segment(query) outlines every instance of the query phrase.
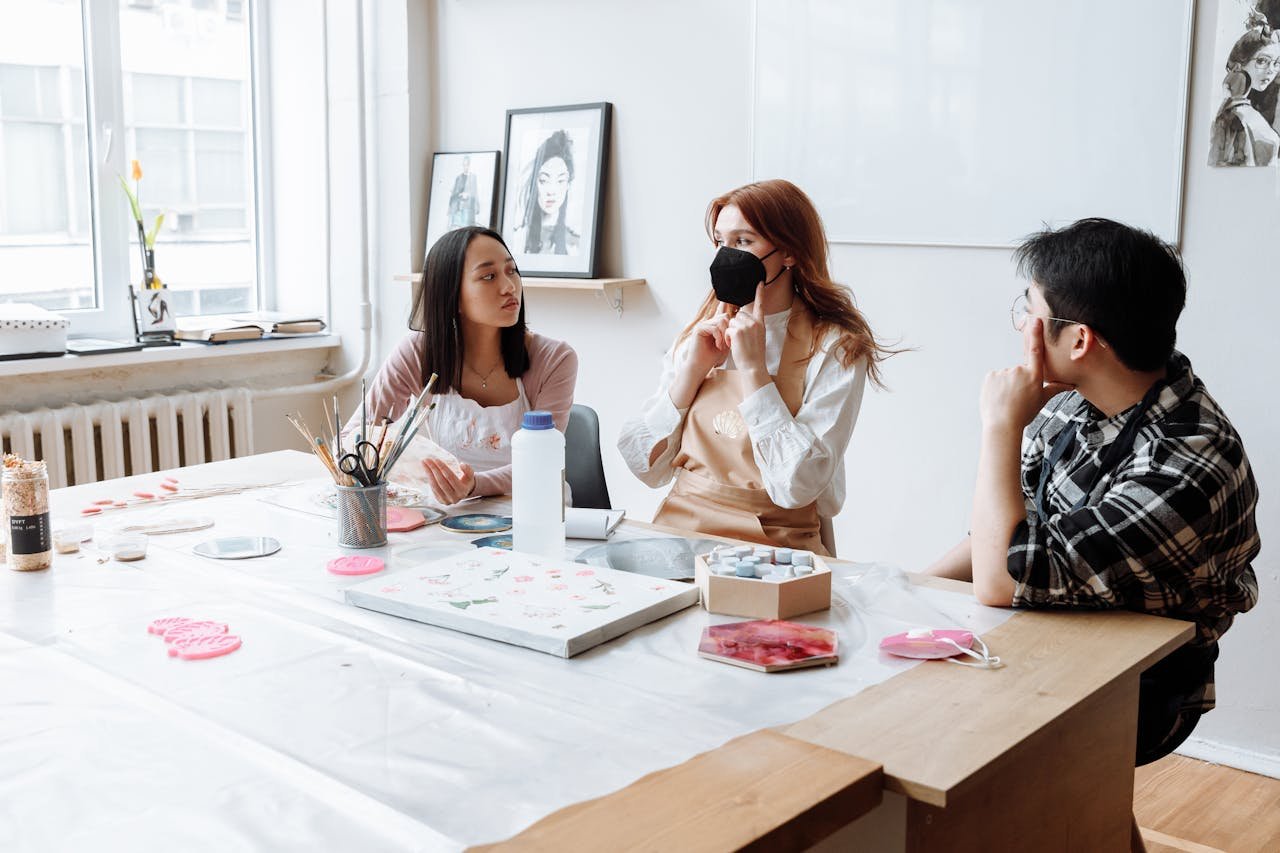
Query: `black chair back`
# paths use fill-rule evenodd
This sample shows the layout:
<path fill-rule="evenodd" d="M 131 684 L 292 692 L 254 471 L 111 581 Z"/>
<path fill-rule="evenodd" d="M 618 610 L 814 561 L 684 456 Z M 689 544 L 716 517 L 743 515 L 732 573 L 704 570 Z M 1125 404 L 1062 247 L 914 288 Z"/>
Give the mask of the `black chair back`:
<path fill-rule="evenodd" d="M 574 403 L 571 408 L 568 425 L 565 433 L 566 445 L 566 478 L 572 490 L 572 500 L 575 507 L 606 509 L 612 508 L 604 473 L 600 449 L 599 424 L 597 413 L 590 407 Z"/>

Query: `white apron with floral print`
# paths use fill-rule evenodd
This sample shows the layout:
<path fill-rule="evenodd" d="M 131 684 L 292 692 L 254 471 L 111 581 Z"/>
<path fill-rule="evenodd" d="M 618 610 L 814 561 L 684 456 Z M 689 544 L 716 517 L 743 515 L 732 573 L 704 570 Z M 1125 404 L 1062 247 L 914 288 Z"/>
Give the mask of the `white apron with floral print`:
<path fill-rule="evenodd" d="M 511 437 L 521 426 L 523 414 L 531 409 L 521 379 L 516 378 L 517 398 L 507 404 L 487 407 L 453 392 L 434 397 L 435 407 L 428 415 L 430 434 L 439 445 L 473 468 L 478 473 L 511 464 Z"/>

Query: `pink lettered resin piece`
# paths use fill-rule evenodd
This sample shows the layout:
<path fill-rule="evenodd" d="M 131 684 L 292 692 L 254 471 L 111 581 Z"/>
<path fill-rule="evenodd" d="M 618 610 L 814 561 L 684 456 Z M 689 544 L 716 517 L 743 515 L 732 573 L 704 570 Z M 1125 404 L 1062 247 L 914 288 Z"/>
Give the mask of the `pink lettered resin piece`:
<path fill-rule="evenodd" d="M 187 617 L 176 616 L 160 618 L 154 621 L 147 628 L 148 633 L 161 636 L 165 635 L 167 631 L 171 630 L 181 625 L 189 624 L 195 621 Z"/>
<path fill-rule="evenodd" d="M 228 633 L 228 624 L 209 621 L 190 621 L 184 624 L 177 625 L 167 631 L 163 634 L 166 643 L 172 643 L 180 639 L 196 637 L 215 636 Z"/>
<path fill-rule="evenodd" d="M 172 477 L 165 477 L 163 481 L 165 483 L 169 483 L 175 485 L 177 485 L 179 481 Z"/>
<path fill-rule="evenodd" d="M 242 639 L 238 636 L 226 634 L 186 637 L 174 641 L 168 648 L 168 654 L 172 657 L 178 657 L 185 660 L 195 660 L 206 659 L 225 655 L 240 648 Z"/>
<path fill-rule="evenodd" d="M 135 496 L 144 499 L 154 499 L 155 497 L 154 493 L 139 490 L 132 493 Z"/>
<path fill-rule="evenodd" d="M 108 498 L 106 499 L 101 499 L 93 501 L 93 505 L 104 506 L 113 504 L 113 499 Z"/>
<path fill-rule="evenodd" d="M 128 505 L 126 501 L 118 500 L 114 500 L 111 505 L 114 507 L 125 507 Z"/>
<path fill-rule="evenodd" d="M 160 488 L 169 492 L 177 492 L 179 487 L 176 485 L 168 483 L 161 483 Z"/>
<path fill-rule="evenodd" d="M 102 508 L 98 506 L 90 506 L 82 509 L 81 512 L 82 515 L 91 515 L 98 514 L 102 512 Z"/>
<path fill-rule="evenodd" d="M 384 570 L 384 561 L 376 557 L 357 555 L 347 555 L 330 560 L 326 567 L 329 572 L 338 575 L 351 576 L 372 574 Z"/>

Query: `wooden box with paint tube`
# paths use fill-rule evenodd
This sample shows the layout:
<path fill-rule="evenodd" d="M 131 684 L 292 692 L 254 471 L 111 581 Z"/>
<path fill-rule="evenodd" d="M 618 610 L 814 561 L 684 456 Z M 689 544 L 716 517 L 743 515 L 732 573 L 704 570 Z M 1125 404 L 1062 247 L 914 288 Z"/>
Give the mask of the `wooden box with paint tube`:
<path fill-rule="evenodd" d="M 707 555 L 695 556 L 695 578 L 704 608 L 712 613 L 766 619 L 786 619 L 831 608 L 831 575 L 830 567 L 821 557 L 809 552 L 763 546 L 721 546 Z"/>

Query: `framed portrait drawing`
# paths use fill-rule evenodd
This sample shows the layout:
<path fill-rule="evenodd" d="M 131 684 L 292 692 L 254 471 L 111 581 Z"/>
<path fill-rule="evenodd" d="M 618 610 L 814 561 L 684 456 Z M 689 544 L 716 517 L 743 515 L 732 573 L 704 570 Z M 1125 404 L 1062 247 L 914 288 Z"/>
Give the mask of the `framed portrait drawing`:
<path fill-rule="evenodd" d="M 600 228 L 600 212 L 610 128 L 611 104 L 603 103 L 507 110 L 506 122 L 501 233 L 524 276 L 591 278 L 596 275 Z"/>
<path fill-rule="evenodd" d="M 497 220 L 498 162 L 499 151 L 474 151 L 470 152 L 438 152 L 434 154 L 431 173 L 427 220 L 426 251 L 430 249 L 443 234 L 456 228 L 473 225 L 494 228 Z"/>

